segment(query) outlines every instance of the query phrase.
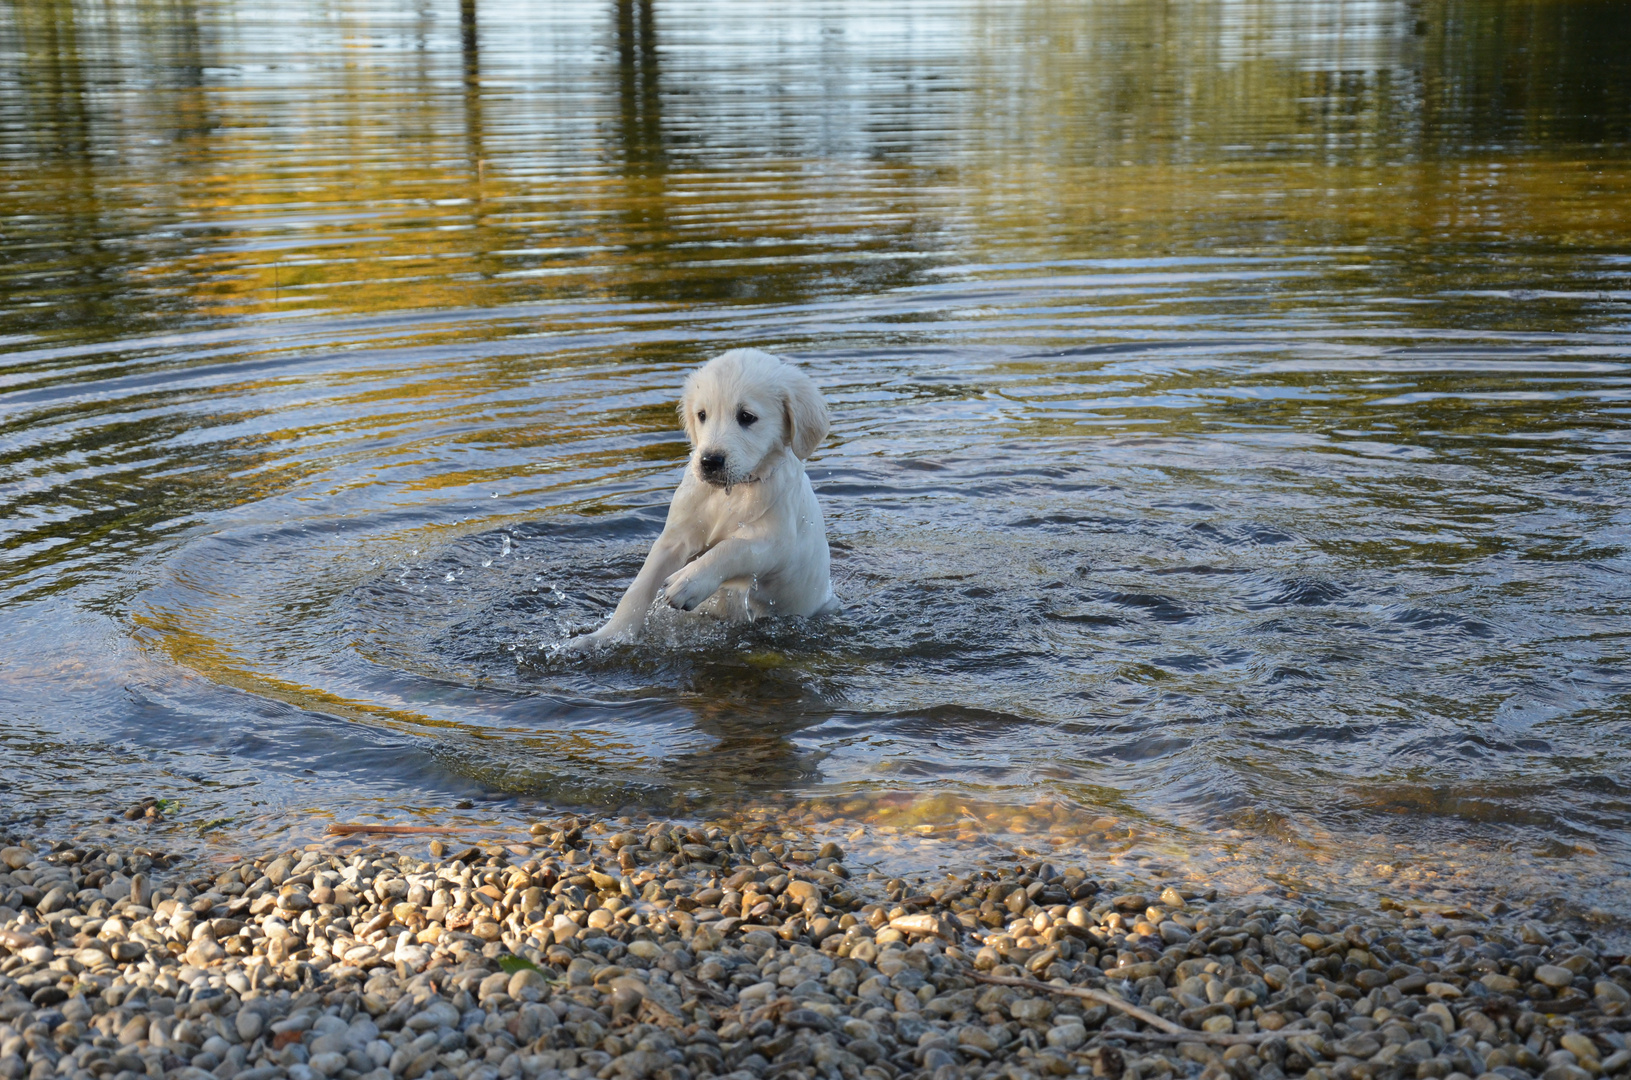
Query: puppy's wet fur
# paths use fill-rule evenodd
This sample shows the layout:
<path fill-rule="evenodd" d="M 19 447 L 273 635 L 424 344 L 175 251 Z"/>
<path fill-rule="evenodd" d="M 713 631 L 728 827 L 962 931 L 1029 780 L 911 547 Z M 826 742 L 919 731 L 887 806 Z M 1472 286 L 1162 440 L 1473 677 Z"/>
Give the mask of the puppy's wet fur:
<path fill-rule="evenodd" d="M 798 369 L 759 349 L 736 349 L 715 358 L 687 378 L 679 405 L 680 419 L 691 445 L 690 461 L 672 500 L 665 528 L 607 624 L 577 641 L 586 643 L 629 639 L 636 636 L 659 600 L 683 611 L 703 611 L 731 621 L 745 621 L 773 614 L 813 615 L 837 606 L 830 584 L 829 553 L 822 514 L 803 464 L 831 429 L 825 403 L 811 380 Z"/>

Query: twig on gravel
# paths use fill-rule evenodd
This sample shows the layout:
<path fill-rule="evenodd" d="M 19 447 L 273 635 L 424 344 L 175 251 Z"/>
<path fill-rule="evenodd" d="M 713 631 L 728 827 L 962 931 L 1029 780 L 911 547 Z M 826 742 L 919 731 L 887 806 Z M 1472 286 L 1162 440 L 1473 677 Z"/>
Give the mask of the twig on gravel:
<path fill-rule="evenodd" d="M 347 824 L 335 823 L 328 826 L 327 833 L 331 835 L 344 836 L 363 834 L 368 835 L 387 835 L 391 836 L 404 835 L 437 834 L 474 831 L 479 832 L 512 831 L 502 827 L 465 825 L 429 826 L 374 825 L 366 824 Z"/>
<path fill-rule="evenodd" d="M 974 973 L 972 977 L 981 982 L 1024 988 L 1092 1001 L 1121 1011 L 1159 1030 L 1155 1032 L 1125 1031 L 1103 1032 L 1104 1037 L 1126 1038 L 1162 1042 L 1200 1042 L 1222 1045 L 1256 1044 L 1280 1036 L 1275 1032 L 1260 1032 L 1248 1034 L 1218 1033 L 1189 1029 L 1107 992 L 1085 987 L 1061 986 L 1030 979 Z"/>

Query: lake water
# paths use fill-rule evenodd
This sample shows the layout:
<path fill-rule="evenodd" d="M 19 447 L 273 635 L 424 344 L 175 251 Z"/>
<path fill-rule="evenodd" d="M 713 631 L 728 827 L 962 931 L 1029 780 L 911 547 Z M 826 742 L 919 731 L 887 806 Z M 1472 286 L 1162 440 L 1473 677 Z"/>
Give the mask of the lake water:
<path fill-rule="evenodd" d="M 312 837 L 329 820 L 511 820 L 554 806 L 706 816 L 763 808 L 814 818 L 891 867 L 1021 848 L 1300 894 L 1471 896 L 1631 917 L 1631 22 L 1618 2 L 1507 0 L 812 4 L 347 0 L 303 2 L 7 0 L 0 8 L 0 640 L 0 811 L 60 832 L 151 794 L 177 801 L 168 843 Z M 686 450 L 672 408 L 685 371 L 738 344 L 769 348 L 803 364 L 829 397 L 835 431 L 809 465 L 832 539 L 840 615 L 727 630 L 665 626 L 644 646 L 563 659 L 550 646 L 606 616 L 658 530 Z"/>

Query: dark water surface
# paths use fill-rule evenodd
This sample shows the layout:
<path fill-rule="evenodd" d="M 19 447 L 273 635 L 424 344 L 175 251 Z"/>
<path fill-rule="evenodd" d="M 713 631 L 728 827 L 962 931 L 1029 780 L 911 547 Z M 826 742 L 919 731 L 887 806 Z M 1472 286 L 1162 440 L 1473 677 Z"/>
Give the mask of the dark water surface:
<path fill-rule="evenodd" d="M 910 861 L 955 836 L 1072 846 L 1314 891 L 1471 887 L 1631 915 L 1631 29 L 1622 3 L 1519 0 L 810 4 L 348 0 L 305 3 L 0 1 L 0 550 L 0 811 L 58 825 L 155 793 L 236 840 L 311 831 L 329 816 L 411 820 L 469 800 L 477 817 L 565 804 L 703 814 L 785 798 Z M 670 623 L 639 648 L 568 660 L 550 647 L 607 614 L 657 531 L 685 449 L 671 407 L 683 372 L 724 347 L 752 344 L 796 358 L 829 395 L 836 429 L 810 467 L 830 525 L 842 615 L 723 631 Z"/>

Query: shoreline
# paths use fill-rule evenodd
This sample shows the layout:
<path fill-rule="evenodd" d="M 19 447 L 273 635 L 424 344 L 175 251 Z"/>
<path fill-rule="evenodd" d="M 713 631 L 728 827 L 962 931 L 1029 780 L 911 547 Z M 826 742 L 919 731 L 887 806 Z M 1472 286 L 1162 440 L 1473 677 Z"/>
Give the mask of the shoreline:
<path fill-rule="evenodd" d="M 191 776 L 142 777 L 117 791 L 73 789 L 74 778 L 58 769 L 31 769 L 28 780 L 0 810 L 0 834 L 8 827 L 32 838 L 69 839 L 82 846 L 158 845 L 207 860 L 235 851 L 323 845 L 337 850 L 345 842 L 326 832 L 333 821 L 396 822 L 435 826 L 450 836 L 524 842 L 533 820 L 571 813 L 604 820 L 667 818 L 735 830 L 773 825 L 785 833 L 837 838 L 850 852 L 852 867 L 910 876 L 1010 861 L 1085 865 L 1135 884 L 1202 883 L 1233 895 L 1261 895 L 1282 903 L 1370 907 L 1387 900 L 1418 908 L 1447 910 L 1473 902 L 1494 915 L 1503 903 L 1544 921 L 1583 928 L 1631 951 L 1631 860 L 1617 843 L 1564 851 L 1495 829 L 1482 837 L 1448 836 L 1373 821 L 1367 829 L 1317 830 L 1307 822 L 1258 830 L 1235 823 L 1152 818 L 1127 807 L 1078 806 L 1043 797 L 1023 806 L 982 800 L 965 792 L 901 789 L 843 793 L 764 791 L 670 803 L 631 799 L 598 802 L 488 793 L 414 790 L 391 800 L 343 791 L 260 804 L 239 790 L 226 797 Z M 159 812 L 150 819 L 140 813 L 156 802 Z"/>
<path fill-rule="evenodd" d="M 1121 871 L 1045 861 L 966 867 L 942 880 L 907 880 L 847 869 L 838 843 L 783 837 L 771 822 L 732 832 L 685 823 L 566 816 L 533 824 L 527 843 L 433 844 L 431 858 L 390 850 L 395 835 L 362 847 L 318 844 L 215 861 L 117 845 L 94 848 L 7 835 L 0 863 L 0 1080 L 208 1080 L 646 1080 L 751 1080 L 945 1080 L 1060 1076 L 1349 1077 L 1571 1077 L 1631 1074 L 1631 966 L 1587 931 L 1521 921 L 1505 908 L 1425 910 L 1383 900 L 1374 910 L 1292 905 L 1265 895 L 1229 896 L 1187 879 L 1136 891 Z M 1112 994 L 1110 1007 L 1035 984 Z"/>

